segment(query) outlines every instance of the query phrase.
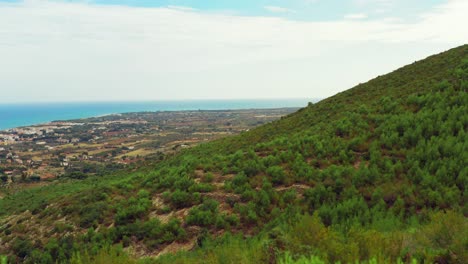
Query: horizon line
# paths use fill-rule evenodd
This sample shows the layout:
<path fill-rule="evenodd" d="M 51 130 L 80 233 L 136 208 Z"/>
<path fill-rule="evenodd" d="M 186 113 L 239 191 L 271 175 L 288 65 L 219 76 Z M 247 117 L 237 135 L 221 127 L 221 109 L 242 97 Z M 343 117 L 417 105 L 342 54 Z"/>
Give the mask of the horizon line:
<path fill-rule="evenodd" d="M 45 101 L 26 101 L 4 102 L 0 101 L 0 105 L 26 104 L 38 104 L 61 103 L 65 104 L 82 103 L 138 103 L 161 102 L 178 102 L 201 101 L 199 102 L 208 101 L 271 101 L 294 100 L 311 100 L 315 101 L 324 99 L 325 98 L 314 97 L 316 98 L 306 97 L 287 97 L 285 98 L 211 98 L 203 99 L 199 98 L 195 99 L 167 99 L 133 100 L 79 100 L 73 101 L 65 100 L 61 101 L 57 100 Z"/>

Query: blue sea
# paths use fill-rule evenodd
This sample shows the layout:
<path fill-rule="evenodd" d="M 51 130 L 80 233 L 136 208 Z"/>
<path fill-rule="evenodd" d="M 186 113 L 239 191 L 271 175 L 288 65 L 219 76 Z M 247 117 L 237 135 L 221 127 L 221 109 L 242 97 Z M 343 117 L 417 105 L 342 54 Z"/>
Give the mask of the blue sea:
<path fill-rule="evenodd" d="M 179 101 L 163 101 L 141 102 L 85 102 L 79 103 L 75 102 L 71 103 L 32 103 L 10 104 L 0 104 L 0 130 L 3 130 L 18 127 L 45 123 L 58 120 L 64 120 L 93 117 L 111 114 L 134 112 L 153 111 L 169 111 L 192 110 L 206 110 L 249 109 L 259 109 L 289 107 L 305 107 L 309 101 L 318 101 L 314 99 L 286 99 L 282 100 L 277 99 L 273 100 L 201 100 Z"/>

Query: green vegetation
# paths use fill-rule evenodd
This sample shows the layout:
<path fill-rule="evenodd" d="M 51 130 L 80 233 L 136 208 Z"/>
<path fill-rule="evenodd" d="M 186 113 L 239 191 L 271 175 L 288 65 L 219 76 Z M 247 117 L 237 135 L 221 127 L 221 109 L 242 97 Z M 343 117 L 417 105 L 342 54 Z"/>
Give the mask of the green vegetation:
<path fill-rule="evenodd" d="M 155 258 L 138 259 L 144 263 L 468 263 L 468 206 L 466 202 L 468 183 L 468 45 L 466 45 L 408 66 L 305 108 L 289 116 L 240 135 L 204 144 L 181 152 L 153 165 L 134 171 L 113 172 L 107 176 L 73 180 L 9 195 L 0 201 L 0 211 L 4 217 L 0 226 L 2 254 L 9 255 L 9 262 L 22 261 L 28 263 L 102 263 L 106 258 L 115 263 L 130 263 L 138 261 L 131 256 L 154 256 L 166 248 L 194 248 Z M 62 224 L 46 227 L 60 220 Z"/>

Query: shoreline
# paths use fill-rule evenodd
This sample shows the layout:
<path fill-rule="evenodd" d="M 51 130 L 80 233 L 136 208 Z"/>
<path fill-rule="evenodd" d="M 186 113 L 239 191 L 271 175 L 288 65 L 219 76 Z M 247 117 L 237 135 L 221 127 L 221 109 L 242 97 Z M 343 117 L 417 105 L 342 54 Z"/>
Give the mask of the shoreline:
<path fill-rule="evenodd" d="M 261 110 L 269 111 L 289 109 L 294 109 L 298 110 L 307 106 L 291 107 L 287 106 L 285 107 L 259 108 L 241 108 L 237 109 L 233 108 L 225 109 L 205 109 L 207 110 L 199 109 L 175 110 L 165 110 L 147 111 L 125 112 L 120 112 L 104 114 L 97 115 L 77 118 L 65 119 L 60 119 L 18 126 L 6 128 L 0 128 L 0 133 L 8 133 L 15 132 L 12 130 L 22 129 L 26 129 L 36 127 L 42 127 L 53 126 L 59 123 L 79 123 L 79 121 L 85 121 L 89 119 L 106 117 L 113 116 L 119 116 L 132 114 L 153 113 L 176 113 L 199 112 L 222 112 L 245 111 L 263 111 Z"/>
<path fill-rule="evenodd" d="M 242 133 L 263 124 L 277 120 L 282 117 L 297 111 L 299 107 L 289 108 L 224 110 L 201 110 L 142 112 L 134 112 L 79 119 L 73 119 L 65 121 L 53 121 L 47 123 L 10 129 L 5 132 L 0 132 L 0 167 L 11 180 L 17 182 L 32 182 L 64 176 L 69 177 L 88 177 L 85 175 L 98 173 L 105 167 L 121 168 L 135 164 L 144 163 L 147 158 L 160 159 L 166 155 L 206 142 L 228 136 Z"/>

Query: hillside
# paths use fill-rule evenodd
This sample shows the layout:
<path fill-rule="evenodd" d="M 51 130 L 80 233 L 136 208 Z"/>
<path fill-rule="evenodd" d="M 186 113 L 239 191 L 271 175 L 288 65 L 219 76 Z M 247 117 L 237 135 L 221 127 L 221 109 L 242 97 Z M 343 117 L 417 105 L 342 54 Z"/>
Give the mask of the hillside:
<path fill-rule="evenodd" d="M 434 263 L 468 263 L 468 207 L 467 203 L 468 169 L 468 44 L 407 66 L 309 106 L 279 120 L 244 133 L 198 146 L 137 170 L 122 171 L 104 176 L 64 182 L 8 195 L 0 200 L 0 252 L 9 256 L 10 262 L 45 263 L 131 263 L 139 261 L 146 263 L 350 263 L 408 263 L 412 261 Z"/>

